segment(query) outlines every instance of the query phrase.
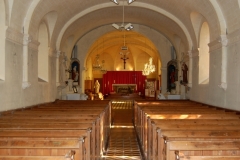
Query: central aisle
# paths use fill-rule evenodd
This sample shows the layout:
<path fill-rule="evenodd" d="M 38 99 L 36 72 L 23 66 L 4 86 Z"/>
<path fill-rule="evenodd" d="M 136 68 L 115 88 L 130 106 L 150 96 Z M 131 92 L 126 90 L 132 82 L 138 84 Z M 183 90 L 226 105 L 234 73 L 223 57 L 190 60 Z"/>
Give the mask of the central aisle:
<path fill-rule="evenodd" d="M 137 140 L 136 134 L 134 129 L 132 120 L 133 118 L 133 101 L 131 100 L 116 100 L 112 101 L 112 124 L 109 141 L 108 144 L 108 148 L 106 154 L 102 159 L 103 160 L 119 160 L 123 159 L 142 160 L 141 155 Z"/>

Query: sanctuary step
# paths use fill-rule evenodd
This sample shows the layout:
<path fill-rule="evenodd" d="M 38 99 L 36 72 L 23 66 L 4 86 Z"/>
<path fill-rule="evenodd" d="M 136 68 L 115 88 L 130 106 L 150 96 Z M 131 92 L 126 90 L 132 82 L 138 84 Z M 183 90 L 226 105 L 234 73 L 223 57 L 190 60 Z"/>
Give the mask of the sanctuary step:
<path fill-rule="evenodd" d="M 127 100 L 142 100 L 143 98 L 143 97 L 136 93 L 129 94 L 125 94 L 116 93 L 108 95 L 105 99 L 110 100 L 122 100 L 120 99 Z"/>

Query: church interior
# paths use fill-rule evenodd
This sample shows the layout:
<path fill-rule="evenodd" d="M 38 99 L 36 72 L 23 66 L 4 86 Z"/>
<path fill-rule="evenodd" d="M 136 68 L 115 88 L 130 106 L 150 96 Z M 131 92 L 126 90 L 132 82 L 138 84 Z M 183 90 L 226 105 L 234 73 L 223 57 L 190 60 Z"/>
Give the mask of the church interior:
<path fill-rule="evenodd" d="M 231 160 L 240 159 L 240 100 L 239 96 L 240 92 L 240 35 L 240 0 L 144 0 L 90 0 L 86 1 L 66 0 L 1 0 L 0 5 L 0 111 L 0 159 L 11 160 L 19 159 L 24 160 L 110 160 L 121 159 L 156 160 L 185 160 L 189 159 L 198 160 Z"/>

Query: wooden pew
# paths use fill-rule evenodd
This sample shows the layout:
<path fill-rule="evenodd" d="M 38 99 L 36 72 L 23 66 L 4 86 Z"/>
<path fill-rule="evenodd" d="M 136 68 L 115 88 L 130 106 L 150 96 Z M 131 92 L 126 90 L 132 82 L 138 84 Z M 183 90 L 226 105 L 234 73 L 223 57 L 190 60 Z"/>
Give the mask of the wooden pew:
<path fill-rule="evenodd" d="M 73 159 L 63 156 L 1 156 L 0 154 L 0 160 L 71 160 Z"/>
<path fill-rule="evenodd" d="M 38 153 L 42 150 L 41 145 L 44 141 L 39 141 L 39 138 L 47 139 L 53 138 L 62 144 L 66 144 L 71 142 L 70 139 L 72 140 L 79 141 L 77 146 L 81 146 L 83 148 L 81 149 L 76 148 L 76 144 L 70 148 L 77 150 L 75 157 L 86 160 L 95 159 L 100 157 L 106 149 L 106 145 L 109 132 L 109 128 L 111 120 L 109 114 L 110 116 L 111 109 L 109 101 L 101 102 L 96 105 L 94 103 L 91 105 L 92 102 L 84 103 L 86 102 L 80 104 L 75 101 L 70 103 L 65 103 L 62 106 L 62 102 L 58 104 L 54 103 L 45 104 L 44 107 L 39 106 L 35 106 L 31 108 L 27 108 L 10 111 L 2 113 L 0 119 L 0 138 L 8 138 L 13 139 L 20 138 L 19 141 L 23 142 L 27 138 L 31 137 L 35 140 L 31 140 L 31 142 L 37 144 L 34 149 L 30 144 L 30 147 L 25 146 L 25 149 L 21 149 L 16 146 L 9 147 L 5 147 L 9 149 L 11 148 L 14 152 L 14 147 L 21 150 L 27 150 Z M 57 149 L 55 145 L 54 151 L 63 154 L 63 150 L 70 149 L 60 145 Z M 44 144 L 50 143 L 45 140 Z M 2 147 L 1 151 L 5 151 Z M 82 141 L 78 140 L 82 138 Z M 40 145 L 40 148 L 36 147 Z"/>
<path fill-rule="evenodd" d="M 159 125 L 156 129 L 153 125 L 153 129 L 148 132 L 147 142 L 147 155 L 150 157 L 157 157 L 160 159 L 164 154 L 162 156 L 163 151 L 167 152 L 167 147 L 165 146 L 168 142 L 172 141 L 181 140 L 185 140 L 192 141 L 197 139 L 198 140 L 204 140 L 211 139 L 209 140 L 218 139 L 223 139 L 221 140 L 228 139 L 239 139 L 240 133 L 240 128 L 236 129 L 232 128 L 229 130 L 225 129 L 227 128 L 221 129 L 222 126 L 218 126 L 218 127 L 214 129 L 210 128 L 213 126 L 207 127 L 203 127 L 202 130 L 197 126 L 195 127 L 199 129 L 189 129 L 186 127 L 181 129 L 175 128 L 162 129 Z M 158 150 L 155 149 L 158 148 Z"/>
<path fill-rule="evenodd" d="M 0 155 L 5 156 L 10 156 L 8 155 L 15 156 L 59 156 L 66 157 L 66 155 L 75 159 L 83 159 L 84 156 L 82 155 L 85 148 L 84 147 L 84 137 L 82 138 L 0 138 Z M 71 154 L 69 156 L 69 153 L 73 153 Z"/>
<path fill-rule="evenodd" d="M 213 139 L 219 139 L 217 138 L 226 139 L 230 136 L 221 137 L 220 134 L 231 135 L 233 136 L 229 139 L 239 138 L 239 128 L 237 129 L 239 122 L 239 117 L 235 112 L 231 112 L 203 105 L 197 105 L 196 107 L 191 105 L 185 105 L 188 103 L 184 103 L 184 105 L 177 104 L 176 102 L 168 104 L 165 102 L 160 107 L 159 103 L 151 102 L 147 102 L 145 105 L 143 101 L 141 104 L 135 103 L 135 126 L 146 157 L 148 159 L 167 159 L 167 156 L 172 156 L 174 160 L 176 158 L 175 154 L 169 154 L 171 152 L 167 149 L 166 144 L 170 145 L 170 142 L 178 140 L 178 141 L 183 140 L 190 141 L 194 142 L 194 139 L 202 140 Z M 196 118 L 203 120 L 205 123 L 198 121 L 196 121 Z M 202 134 L 204 130 L 206 135 L 198 134 L 199 130 Z M 182 131 L 189 131 L 189 133 L 185 135 Z M 213 123 L 206 125 L 207 120 Z M 224 124 L 216 125 L 219 122 L 224 122 Z M 178 123 L 173 125 L 174 122 L 178 122 L 179 120 L 182 121 Z M 209 135 L 216 133 L 218 135 L 209 136 Z M 226 126 L 230 124 L 234 126 Z M 153 122 L 158 121 L 157 124 Z M 191 134 L 197 135 L 195 137 Z M 152 122 L 151 119 L 155 119 Z M 172 123 L 168 123 L 169 120 Z M 162 122 L 159 124 L 160 120 Z M 171 151 L 173 153 L 176 151 Z M 199 115 L 201 114 L 201 116 L 196 116 Z M 226 122 L 229 120 L 229 123 Z"/>
<path fill-rule="evenodd" d="M 138 131 L 140 139 L 142 143 L 142 145 L 145 151 L 148 150 L 147 147 L 147 142 L 149 142 L 149 138 L 147 137 L 151 136 L 148 130 L 150 130 L 149 129 L 151 125 L 148 125 L 148 118 L 150 119 L 154 119 L 158 118 L 163 119 L 180 119 L 184 116 L 185 119 L 209 119 L 207 120 L 214 119 L 226 119 L 226 120 L 230 119 L 234 119 L 239 120 L 239 116 L 230 114 L 230 115 L 223 113 L 210 114 L 206 113 L 200 115 L 202 116 L 199 116 L 199 114 L 187 114 L 185 117 L 185 114 L 164 114 L 151 114 L 147 113 L 149 114 L 142 114 L 140 125 L 136 127 Z M 209 128 L 214 129 L 224 129 L 223 127 L 219 127 L 215 126 L 217 127 Z M 187 128 L 182 129 L 185 130 L 189 128 Z M 195 127 L 193 126 L 192 126 L 193 128 Z M 234 129 L 234 127 L 231 128 Z M 225 129 L 227 128 L 226 126 Z M 230 126 L 229 128 L 231 129 Z M 207 128 L 206 126 L 205 128 Z M 170 127 L 169 129 L 171 129 Z M 173 129 L 175 129 L 174 127 Z M 177 127 L 176 129 L 178 129 Z"/>
<path fill-rule="evenodd" d="M 198 156 L 200 155 L 195 155 L 189 154 L 191 155 L 185 155 L 183 151 L 194 151 L 192 152 L 198 151 L 202 152 L 201 155 L 202 157 L 206 157 L 205 156 L 213 158 L 213 156 L 215 156 L 219 157 L 221 154 L 222 153 L 217 152 L 217 154 L 213 154 L 212 155 L 213 151 L 226 151 L 230 153 L 231 154 L 225 155 L 223 154 L 221 155 L 228 157 L 230 160 L 232 155 L 233 154 L 240 150 L 240 141 L 239 139 L 237 140 L 226 140 L 222 141 L 216 140 L 206 140 L 196 141 L 198 140 L 192 141 L 181 141 L 183 140 L 175 141 L 171 141 L 173 142 L 168 141 L 166 144 L 166 151 L 167 149 L 166 159 L 170 160 L 181 159 L 185 159 L 182 157 L 189 158 L 189 156 L 192 156 L 192 159 L 196 156 L 200 157 Z M 204 153 L 203 151 L 208 151 Z M 240 156 L 240 155 L 238 156 L 239 158 Z"/>
<path fill-rule="evenodd" d="M 18 139 L 18 143 L 15 143 L 15 147 L 11 148 L 16 151 L 16 145 L 24 145 L 22 142 L 28 138 L 28 142 L 33 142 L 32 146 L 35 146 L 30 148 L 30 145 L 24 149 L 22 154 L 27 154 L 26 150 L 30 150 L 32 152 L 38 148 L 42 146 L 44 141 L 39 141 L 42 143 L 33 143 L 40 139 L 41 140 L 41 139 L 46 141 L 44 144 L 45 145 L 47 146 L 47 140 L 45 139 L 50 139 L 49 146 L 52 146 L 51 151 L 53 148 L 55 152 L 63 155 L 65 151 L 69 150 L 69 147 L 74 150 L 77 154 L 76 153 L 76 158 L 84 159 L 85 158 L 90 158 L 90 138 L 91 130 L 59 130 L 28 130 L 30 129 L 24 130 L 13 129 L 11 130 L 7 130 L 3 129 L 5 130 L 0 130 L 0 138 L 5 139 L 5 143 L 4 144 L 4 140 L 2 141 L 1 146 L 5 144 L 5 150 L 6 149 L 8 149 L 8 152 L 11 152 L 8 143 L 17 139 Z M 71 146 L 68 146 L 66 141 L 72 142 L 69 140 L 75 140 L 76 143 L 72 143 Z M 5 152 L 4 147 L 0 147 L 2 153 L 0 155 L 1 155 Z M 21 149 L 17 149 L 16 153 L 21 155 Z M 33 139 L 29 140 L 29 138 L 30 137 Z M 56 143 L 54 143 L 53 139 L 54 139 Z M 25 145 L 27 145 L 26 141 Z M 60 142 L 65 142 L 63 143 Z M 86 154 L 85 152 L 86 149 Z"/>

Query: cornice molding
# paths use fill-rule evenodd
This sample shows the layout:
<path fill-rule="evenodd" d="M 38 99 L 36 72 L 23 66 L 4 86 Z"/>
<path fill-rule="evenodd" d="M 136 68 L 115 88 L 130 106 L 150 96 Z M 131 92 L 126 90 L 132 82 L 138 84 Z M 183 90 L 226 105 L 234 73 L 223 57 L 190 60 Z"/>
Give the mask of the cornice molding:
<path fill-rule="evenodd" d="M 23 45 L 23 42 L 24 34 L 13 29 L 9 27 L 8 27 L 6 31 L 6 40 L 10 41 L 14 43 L 16 43 L 22 45 Z"/>
<path fill-rule="evenodd" d="M 227 35 L 227 37 L 229 41 L 229 45 L 236 44 L 234 43 L 240 42 L 240 29 L 237 30 Z"/>
<path fill-rule="evenodd" d="M 192 50 L 188 51 L 188 54 L 189 58 L 194 58 L 199 56 L 199 52 L 196 48 L 195 50 Z"/>
<path fill-rule="evenodd" d="M 38 51 L 38 48 L 40 44 L 39 42 L 35 40 L 30 40 L 32 41 L 28 44 L 29 48 L 34 49 L 32 50 Z"/>
<path fill-rule="evenodd" d="M 213 41 L 208 44 L 209 48 L 209 51 L 210 53 L 216 50 L 222 49 L 222 47 L 227 47 L 228 43 L 229 45 L 229 40 L 227 35 L 220 35 L 218 39 L 217 37 L 217 39 Z"/>
<path fill-rule="evenodd" d="M 209 46 L 210 52 L 220 49 L 223 47 L 226 47 L 230 45 L 234 44 L 238 42 L 240 42 L 240 29 L 237 30 L 227 35 L 220 35 L 218 39 L 217 37 L 217 39 L 213 41 L 208 44 Z"/>

